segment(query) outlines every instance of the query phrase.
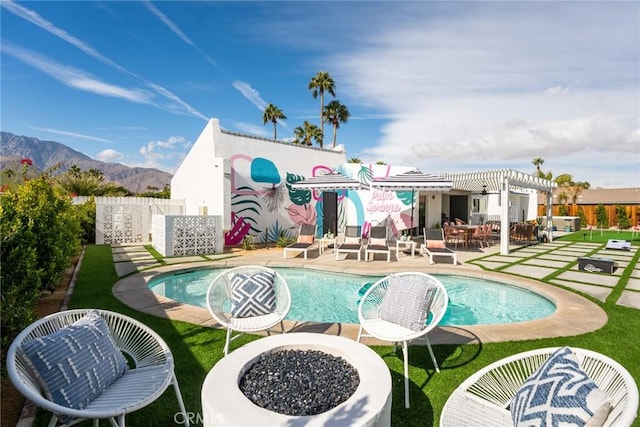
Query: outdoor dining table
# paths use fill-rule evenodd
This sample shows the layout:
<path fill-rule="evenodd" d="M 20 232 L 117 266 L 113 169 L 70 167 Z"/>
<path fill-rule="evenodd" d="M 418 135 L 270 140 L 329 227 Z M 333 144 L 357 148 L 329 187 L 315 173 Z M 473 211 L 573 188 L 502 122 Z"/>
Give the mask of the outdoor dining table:
<path fill-rule="evenodd" d="M 458 225 L 453 225 L 452 228 L 453 228 L 460 231 L 464 233 L 463 240 L 463 244 L 465 248 L 467 248 L 469 244 L 470 239 L 478 225 L 464 224 L 456 224 Z"/>

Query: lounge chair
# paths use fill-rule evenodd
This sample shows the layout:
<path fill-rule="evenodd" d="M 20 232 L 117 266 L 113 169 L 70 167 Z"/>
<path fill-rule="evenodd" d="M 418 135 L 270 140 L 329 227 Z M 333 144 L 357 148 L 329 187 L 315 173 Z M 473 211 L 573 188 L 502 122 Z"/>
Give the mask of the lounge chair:
<path fill-rule="evenodd" d="M 439 280 L 428 274 L 420 272 L 402 272 L 389 275 L 377 281 L 367 290 L 358 306 L 358 314 L 360 325 L 357 341 L 360 342 L 362 337 L 371 337 L 381 340 L 395 343 L 402 342 L 404 363 L 405 389 L 405 407 L 409 408 L 408 342 L 420 338 L 426 342 L 435 370 L 439 373 L 439 368 L 428 338 L 427 334 L 435 328 L 445 314 L 448 304 L 448 296 L 445 288 Z"/>
<path fill-rule="evenodd" d="M 304 259 L 307 259 L 307 255 L 309 248 L 315 244 L 316 230 L 317 226 L 313 224 L 301 224 L 296 242 L 284 248 L 283 255 L 284 258 L 287 258 L 287 251 L 303 252 L 304 256 Z"/>
<path fill-rule="evenodd" d="M 106 418 L 115 426 L 125 426 L 125 415 L 149 405 L 162 395 L 169 386 L 173 385 L 182 419 L 188 427 L 189 421 L 174 371 L 174 360 L 171 352 L 164 340 L 155 332 L 139 321 L 118 313 L 104 310 L 77 309 L 58 312 L 36 321 L 23 330 L 12 343 L 7 353 L 6 362 L 8 375 L 17 390 L 36 405 L 53 413 L 49 426 L 74 424 L 83 419 L 94 419 L 94 425 L 98 425 L 100 419 Z M 165 425 L 172 424 L 176 419 L 166 419 Z"/>
<path fill-rule="evenodd" d="M 224 354 L 227 355 L 231 341 L 244 333 L 267 331 L 280 323 L 281 332 L 285 333 L 283 321 L 291 308 L 291 294 L 286 280 L 277 272 L 267 267 L 253 265 L 232 268 L 224 271 L 216 277 L 209 287 L 207 293 L 207 307 L 214 320 L 227 330 Z M 238 333 L 233 337 L 233 331 Z"/>
<path fill-rule="evenodd" d="M 358 261 L 362 260 L 361 259 L 362 242 L 361 239 L 361 226 L 346 226 L 345 231 L 345 236 L 343 242 L 335 248 L 336 261 L 337 259 L 338 261 L 340 253 L 356 253 Z"/>
<path fill-rule="evenodd" d="M 370 252 L 375 260 L 375 254 L 378 253 L 387 254 L 387 262 L 391 262 L 391 250 L 387 242 L 387 226 L 375 226 L 370 229 L 369 240 L 365 247 L 365 260 L 368 261 L 369 259 L 369 254 Z"/>
<path fill-rule="evenodd" d="M 429 263 L 434 265 L 434 256 L 443 256 L 452 258 L 454 266 L 457 264 L 457 253 L 446 247 L 446 242 L 445 242 L 443 229 L 439 228 L 434 228 L 432 229 L 424 228 L 425 243 L 421 244 L 420 249 L 420 253 L 429 257 Z"/>
<path fill-rule="evenodd" d="M 574 407 L 564 409 L 562 416 L 567 417 L 568 413 L 578 416 L 585 416 L 577 411 L 575 405 L 582 402 L 589 402 L 589 406 L 600 406 L 602 394 L 591 391 L 592 385 L 586 385 L 591 381 L 611 398 L 611 410 L 607 413 L 608 406 L 601 409 L 605 419 L 596 424 L 611 427 L 626 427 L 634 425 L 639 403 L 638 389 L 634 379 L 624 367 L 614 360 L 600 353 L 580 348 L 569 348 L 573 356 L 564 348 L 555 347 L 532 350 L 510 356 L 492 363 L 473 374 L 456 388 L 445 403 L 440 419 L 440 427 L 514 426 L 514 419 L 510 409 L 513 408 L 516 416 L 528 406 L 527 393 L 535 393 L 536 388 L 546 397 L 546 401 L 538 402 L 534 411 L 528 412 L 530 418 L 525 425 L 545 425 L 544 420 L 533 419 L 536 415 L 543 414 L 551 417 L 544 407 L 562 410 L 562 401 L 573 403 Z M 589 399 L 570 399 L 568 392 L 588 391 Z M 554 387 L 552 379 L 547 372 L 558 379 L 558 388 Z M 556 401 L 554 390 L 558 390 L 563 396 Z M 571 425 L 581 425 L 575 420 L 571 420 Z M 522 387 L 526 380 L 528 386 Z M 545 363 L 545 368 L 538 370 Z M 516 394 L 520 397 L 514 401 Z"/>

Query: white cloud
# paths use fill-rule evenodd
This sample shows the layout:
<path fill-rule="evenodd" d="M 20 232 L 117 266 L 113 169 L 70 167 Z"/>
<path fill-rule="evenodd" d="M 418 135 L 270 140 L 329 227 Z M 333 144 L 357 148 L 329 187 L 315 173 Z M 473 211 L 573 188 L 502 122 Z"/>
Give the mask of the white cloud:
<path fill-rule="evenodd" d="M 167 89 L 151 82 L 126 69 L 103 55 L 87 43 L 73 36 L 42 17 L 38 13 L 12 1 L 5 0 L 0 2 L 0 6 L 23 19 L 63 40 L 82 51 L 87 55 L 143 82 L 162 96 L 176 103 L 161 108 L 180 114 L 185 110 L 189 113 L 206 121 L 209 119 Z M 137 102 L 143 102 L 132 96 L 127 91 L 92 79 L 88 79 L 80 72 L 74 72 L 80 75 L 75 79 L 68 77 L 62 68 L 51 60 L 47 60 L 34 53 L 9 45 L 8 53 L 48 74 L 70 86 L 108 96 L 122 97 Z M 162 19 L 165 24 L 172 23 L 166 17 L 151 4 L 147 3 L 148 8 Z M 216 66 L 215 62 L 198 49 L 208 60 Z M 50 72 L 46 70 L 50 68 L 55 68 Z M 135 91 L 144 95 L 143 91 Z M 170 26 L 174 32 L 177 29 Z M 3 45 L 8 44 L 3 40 Z"/>
<path fill-rule="evenodd" d="M 30 126 L 34 129 L 62 135 L 69 136 L 76 138 L 109 143 L 110 141 L 105 139 L 88 135 L 78 133 L 74 132 L 60 130 L 49 128 Z"/>
<path fill-rule="evenodd" d="M 241 95 L 247 99 L 261 111 L 264 111 L 268 103 L 262 99 L 259 92 L 255 89 L 249 84 L 245 82 L 239 81 L 234 81 L 232 84 L 237 91 L 241 93 Z"/>
<path fill-rule="evenodd" d="M 111 149 L 107 149 L 100 152 L 96 155 L 96 159 L 105 162 L 117 162 L 125 157 L 124 156 L 123 154 L 115 150 Z"/>
<path fill-rule="evenodd" d="M 84 72 L 62 64 L 33 52 L 14 45 L 13 44 L 3 40 L 1 47 L 2 52 L 10 55 L 30 65 L 66 85 L 70 87 L 100 95 L 105 96 L 123 99 L 132 102 L 146 104 L 150 104 L 152 95 L 148 92 L 140 89 L 129 89 L 103 82 L 91 76 Z"/>
<path fill-rule="evenodd" d="M 639 6 L 627 2 L 607 3 L 537 3 L 477 2 L 467 9 L 455 8 L 454 13 L 437 13 L 433 2 L 419 4 L 411 3 L 411 17 L 403 15 L 403 25 L 396 25 L 397 17 L 388 16 L 389 25 L 383 24 L 348 50 L 329 54 L 325 60 L 336 68 L 332 74 L 358 108 L 369 108 L 390 117 L 380 128 L 381 135 L 377 143 L 353 154 L 368 163 L 383 159 L 387 163 L 417 165 L 426 172 L 449 172 L 483 168 L 523 166 L 525 171 L 532 171 L 531 159 L 543 157 L 547 164 L 562 165 L 566 170 L 553 168 L 557 173 L 572 172 L 577 180 L 617 181 L 637 185 L 640 166 L 640 62 L 637 33 Z M 601 158 L 618 160 L 611 165 L 611 179 L 599 172 Z M 403 14 L 402 2 L 396 13 Z"/>
<path fill-rule="evenodd" d="M 138 150 L 145 160 L 140 166 L 156 168 L 173 173 L 181 161 L 191 148 L 192 144 L 186 138 L 179 136 L 172 136 L 165 140 L 150 141 Z M 170 168 L 166 165 L 172 165 Z"/>
<path fill-rule="evenodd" d="M 271 123 L 268 123 L 263 126 L 259 126 L 253 123 L 239 122 L 234 122 L 234 128 L 238 129 L 242 133 L 250 135 L 254 135 L 266 138 L 273 138 L 273 127 Z"/>

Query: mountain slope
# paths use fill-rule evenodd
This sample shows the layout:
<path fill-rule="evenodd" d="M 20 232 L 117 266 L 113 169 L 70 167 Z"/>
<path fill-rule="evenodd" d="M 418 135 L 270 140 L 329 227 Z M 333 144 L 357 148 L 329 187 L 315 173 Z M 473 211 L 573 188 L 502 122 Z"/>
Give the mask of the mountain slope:
<path fill-rule="evenodd" d="M 54 141 L 43 141 L 36 138 L 24 136 L 18 136 L 8 132 L 0 132 L 0 169 L 12 168 L 15 172 L 20 170 L 20 160 L 26 158 L 31 159 L 34 166 L 41 170 L 45 170 L 58 164 L 62 165 L 59 171 L 65 171 L 74 164 L 83 170 L 96 169 L 102 171 L 106 179 L 135 193 L 146 192 L 148 187 L 154 187 L 161 189 L 170 182 L 172 175 L 154 168 L 130 167 L 117 163 L 101 162 L 62 144 Z"/>

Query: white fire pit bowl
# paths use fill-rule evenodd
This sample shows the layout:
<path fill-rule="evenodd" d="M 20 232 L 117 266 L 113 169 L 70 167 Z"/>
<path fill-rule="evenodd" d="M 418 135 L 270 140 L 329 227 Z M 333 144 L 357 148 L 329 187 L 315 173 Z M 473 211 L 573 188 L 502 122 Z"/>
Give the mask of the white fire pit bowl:
<path fill-rule="evenodd" d="M 236 349 L 218 362 L 211 370 L 205 379 L 201 394 L 203 410 L 202 416 L 204 426 L 283 426 L 302 425 L 306 427 L 339 425 L 358 426 L 390 426 L 391 420 L 392 383 L 389 369 L 380 356 L 368 347 L 344 337 L 311 333 L 290 333 L 261 338 Z M 275 352 L 283 350 L 314 350 L 341 357 L 356 369 L 360 379 L 360 383 L 353 395 L 343 403 L 323 413 L 310 416 L 292 416 L 280 414 L 260 407 L 247 398 L 239 388 L 240 381 L 244 374 L 259 358 L 262 354 Z"/>

